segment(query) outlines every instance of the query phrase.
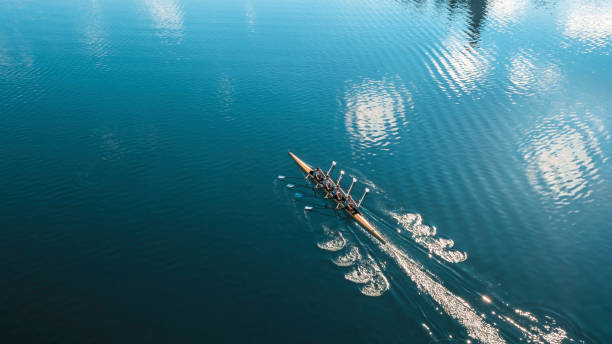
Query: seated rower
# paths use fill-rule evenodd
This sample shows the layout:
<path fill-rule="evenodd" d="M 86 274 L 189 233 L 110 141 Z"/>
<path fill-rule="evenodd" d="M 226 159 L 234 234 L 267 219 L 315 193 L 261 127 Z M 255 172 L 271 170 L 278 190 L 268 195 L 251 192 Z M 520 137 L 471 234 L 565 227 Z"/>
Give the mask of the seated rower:
<path fill-rule="evenodd" d="M 344 198 L 341 191 L 340 192 L 340 188 L 337 188 L 335 192 L 334 198 L 335 197 L 337 201 L 341 202 L 345 199 Z"/>
<path fill-rule="evenodd" d="M 325 187 L 328 192 L 330 192 L 332 191 L 334 187 L 333 183 L 329 177 L 327 177 L 325 183 Z"/>
<path fill-rule="evenodd" d="M 324 174 L 322 170 L 318 167 L 316 167 L 314 171 L 314 175 L 317 180 L 317 181 L 321 182 L 323 180 L 324 176 Z"/>
<path fill-rule="evenodd" d="M 345 207 L 350 211 L 355 211 L 356 204 L 352 197 L 352 196 L 349 195 L 345 203 Z"/>

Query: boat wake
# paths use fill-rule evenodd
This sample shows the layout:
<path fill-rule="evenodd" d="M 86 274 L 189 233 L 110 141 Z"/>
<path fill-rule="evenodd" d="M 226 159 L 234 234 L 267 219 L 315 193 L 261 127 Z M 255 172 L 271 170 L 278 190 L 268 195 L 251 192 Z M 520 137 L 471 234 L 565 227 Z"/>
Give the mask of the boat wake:
<path fill-rule="evenodd" d="M 366 210 L 365 214 L 384 235 L 387 243 L 383 243 L 371 237 L 355 223 L 343 224 L 337 220 L 318 222 L 325 214 L 321 212 L 303 212 L 310 228 L 316 232 L 322 229 L 322 239 L 316 242 L 317 247 L 332 254 L 331 262 L 344 270 L 344 278 L 355 285 L 363 295 L 376 297 L 384 294 L 391 288 L 389 276 L 397 290 L 391 296 L 408 307 L 410 313 L 419 317 L 422 326 L 434 342 L 458 342 L 496 344 L 521 342 L 543 344 L 586 343 L 580 338 L 578 329 L 571 321 L 556 313 L 552 317 L 550 311 L 534 310 L 531 306 L 529 311 L 515 307 L 493 295 L 505 293 L 501 291 L 482 292 L 490 289 L 490 283 L 481 281 L 461 265 L 453 264 L 467 260 L 467 253 L 453 249 L 453 240 L 438 237 L 436 227 L 423 224 L 420 214 L 387 212 L 389 217 L 381 217 Z M 294 205 L 299 207 L 296 198 L 286 188 L 284 194 L 294 200 Z M 392 225 L 389 216 L 398 223 Z M 434 255 L 442 259 L 431 259 Z"/>
<path fill-rule="evenodd" d="M 483 316 L 479 315 L 467 301 L 453 293 L 441 283 L 435 279 L 433 275 L 403 251 L 392 244 L 388 244 L 381 248 L 391 257 L 414 283 L 420 291 L 426 294 L 441 307 L 444 312 L 459 322 L 467 332 L 468 336 L 477 340 L 483 343 L 505 343 L 505 341 L 500 335 L 499 330 L 487 322 Z"/>
<path fill-rule="evenodd" d="M 339 255 L 331 261 L 336 265 L 342 267 L 346 267 L 354 265 L 357 261 L 361 259 L 361 255 L 357 246 L 351 245 L 345 249 L 343 253 Z"/>
<path fill-rule="evenodd" d="M 421 215 L 412 213 L 402 214 L 391 212 L 389 214 L 401 225 L 403 229 L 411 234 L 411 238 L 417 243 L 428 250 L 430 254 L 433 254 L 450 263 L 458 263 L 467 260 L 467 253 L 457 250 L 452 250 L 455 242 L 451 239 L 436 237 L 437 231 L 436 227 L 423 224 Z"/>
<path fill-rule="evenodd" d="M 323 225 L 324 230 L 326 234 L 327 238 L 326 240 L 318 242 L 317 246 L 323 250 L 332 251 L 332 252 L 341 250 L 346 244 L 346 240 L 340 231 L 334 231 L 330 230 L 327 226 Z"/>
<path fill-rule="evenodd" d="M 566 329 L 562 328 L 552 316 L 545 314 L 539 318 L 532 313 L 517 308 L 513 308 L 509 304 L 478 292 L 467 284 L 467 280 L 463 280 L 466 285 L 453 285 L 453 290 L 464 290 L 467 294 L 462 297 L 447 287 L 440 276 L 434 274 L 411 256 L 404 250 L 390 243 L 386 245 L 379 245 L 380 249 L 388 255 L 414 284 L 421 295 L 426 295 L 435 311 L 430 313 L 426 318 L 430 322 L 436 318 L 432 314 L 446 315 L 455 320 L 466 331 L 468 343 L 475 340 L 481 343 L 493 344 L 508 343 L 523 341 L 528 343 L 545 344 L 558 344 L 574 342 L 584 343 L 584 341 L 572 339 Z M 434 334 L 435 323 L 428 327 L 424 322 L 424 327 L 430 335 L 436 339 L 442 339 L 453 338 L 454 335 Z M 454 284 L 461 284 L 461 278 Z"/>
<path fill-rule="evenodd" d="M 347 280 L 357 284 L 362 284 L 360 290 L 364 295 L 371 296 L 380 296 L 388 290 L 390 285 L 387 278 L 382 271 L 379 265 L 371 255 L 368 255 L 364 258 L 359 258 L 353 268 L 348 272 L 344 276 Z"/>
<path fill-rule="evenodd" d="M 332 252 L 340 252 L 332 261 L 336 266 L 351 268 L 344 276 L 346 280 L 361 285 L 359 289 L 365 295 L 374 297 L 383 295 L 389 288 L 389 283 L 380 266 L 370 254 L 362 255 L 358 246 L 357 246 L 345 238 L 341 231 L 337 231 L 330 229 L 327 225 L 322 225 L 325 239 L 321 241 L 317 242 L 317 246 L 324 250 Z"/>

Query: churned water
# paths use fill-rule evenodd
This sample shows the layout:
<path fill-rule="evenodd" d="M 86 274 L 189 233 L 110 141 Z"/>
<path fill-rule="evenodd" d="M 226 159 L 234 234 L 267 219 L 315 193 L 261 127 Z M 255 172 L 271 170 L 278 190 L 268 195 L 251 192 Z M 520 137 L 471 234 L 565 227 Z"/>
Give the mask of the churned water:
<path fill-rule="evenodd" d="M 603 343 L 612 341 L 612 167 L 611 163 L 612 7 L 610 1 L 547 0 L 417 1 L 381 0 L 273 1 L 117 0 L 53 1 L 28 0 L 0 2 L 0 293 L 0 340 L 4 343 L 214 342 L 437 343 Z M 290 150 L 314 166 L 327 168 L 333 159 L 348 176 L 358 178 L 355 196 L 370 188 L 363 213 L 389 243 L 382 245 L 313 190 L 286 152 Z"/>

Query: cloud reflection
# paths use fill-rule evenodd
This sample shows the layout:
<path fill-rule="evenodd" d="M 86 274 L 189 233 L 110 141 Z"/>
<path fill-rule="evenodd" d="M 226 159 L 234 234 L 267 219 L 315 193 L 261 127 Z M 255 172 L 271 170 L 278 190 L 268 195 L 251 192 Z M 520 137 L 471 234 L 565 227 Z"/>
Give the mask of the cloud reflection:
<path fill-rule="evenodd" d="M 387 146 L 393 141 L 398 140 L 400 127 L 406 123 L 405 111 L 413 108 L 411 95 L 397 76 L 393 79 L 372 80 L 367 79 L 358 84 L 351 85 L 345 93 L 344 100 L 346 104 L 345 124 L 350 137 L 363 148 L 379 147 L 383 150 L 388 150 Z"/>
<path fill-rule="evenodd" d="M 449 90 L 459 96 L 463 94 L 469 94 L 473 91 L 479 89 L 478 84 L 483 82 L 490 70 L 493 57 L 484 55 L 471 45 L 467 36 L 458 36 L 453 33 L 442 43 L 442 47 L 426 52 L 427 57 L 426 66 L 430 75 L 437 83 L 441 90 L 450 96 Z"/>
<path fill-rule="evenodd" d="M 582 43 L 586 46 L 586 53 L 600 47 L 607 46 L 612 39 L 612 2 L 598 2 L 588 3 L 576 2 L 569 8 L 563 25 L 564 29 L 563 34 L 567 37 L 578 41 Z"/>
<path fill-rule="evenodd" d="M 543 196 L 550 199 L 557 205 L 566 205 L 577 199 L 589 197 L 592 191 L 592 186 L 600 177 L 595 161 L 604 158 L 596 131 L 606 132 L 600 123 L 596 125 L 595 121 L 582 118 L 575 114 L 559 114 L 559 115 L 544 119 L 537 126 L 527 137 L 522 152 L 524 158 L 527 163 L 527 177 L 534 189 Z"/>
<path fill-rule="evenodd" d="M 31 80 L 41 71 L 35 65 L 34 57 L 29 44 L 20 33 L 16 30 L 4 37 L 0 37 L 0 78 L 5 81 L 24 80 Z M 12 92 L 18 91 L 13 89 Z"/>
<path fill-rule="evenodd" d="M 154 26 L 158 31 L 158 35 L 162 38 L 166 40 L 178 42 L 182 41 L 183 31 L 183 16 L 182 7 L 179 1 L 175 0 L 149 0 L 147 3 L 150 14 L 154 22 Z"/>
<path fill-rule="evenodd" d="M 84 32 L 84 41 L 91 56 L 95 58 L 96 62 L 96 67 L 103 68 L 108 68 L 104 65 L 103 60 L 108 54 L 108 47 L 109 45 L 99 2 L 96 0 L 92 0 L 90 3 L 90 10 L 87 19 L 86 26 Z"/>
<path fill-rule="evenodd" d="M 251 0 L 247 0 L 245 8 L 245 12 L 249 29 L 250 33 L 255 31 L 255 24 L 256 14 L 255 9 Z"/>
<path fill-rule="evenodd" d="M 232 121 L 235 119 L 232 112 L 232 106 L 234 102 L 234 95 L 235 91 L 234 84 L 234 80 L 224 73 L 221 73 L 220 79 L 217 90 L 217 94 L 220 106 L 223 113 L 226 121 Z"/>
<path fill-rule="evenodd" d="M 516 22 L 518 22 L 525 13 L 529 3 L 528 0 L 494 0 L 489 4 L 488 14 L 491 22 L 495 27 L 502 28 Z"/>
<path fill-rule="evenodd" d="M 509 74 L 510 85 L 508 87 L 509 94 L 535 95 L 533 94 L 544 93 L 559 88 L 562 77 L 561 69 L 554 63 L 547 61 L 542 62 L 537 59 L 531 51 L 521 50 L 511 58 L 507 67 Z"/>

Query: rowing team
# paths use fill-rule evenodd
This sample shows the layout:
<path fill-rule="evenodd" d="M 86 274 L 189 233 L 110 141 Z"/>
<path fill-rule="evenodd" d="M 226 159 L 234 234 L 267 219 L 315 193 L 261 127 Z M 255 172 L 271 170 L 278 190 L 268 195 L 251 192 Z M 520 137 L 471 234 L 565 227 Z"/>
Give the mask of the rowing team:
<path fill-rule="evenodd" d="M 331 179 L 330 174 L 337 162 L 333 161 L 331 166 L 325 174 L 318 166 L 308 174 L 319 184 L 323 186 L 328 193 L 341 205 L 349 211 L 353 213 L 356 213 L 366 195 L 370 191 L 367 187 L 364 194 L 358 203 L 355 202 L 350 193 L 357 180 L 354 178 L 346 194 L 339 184 L 345 172 L 341 171 L 337 182 L 335 182 Z"/>

